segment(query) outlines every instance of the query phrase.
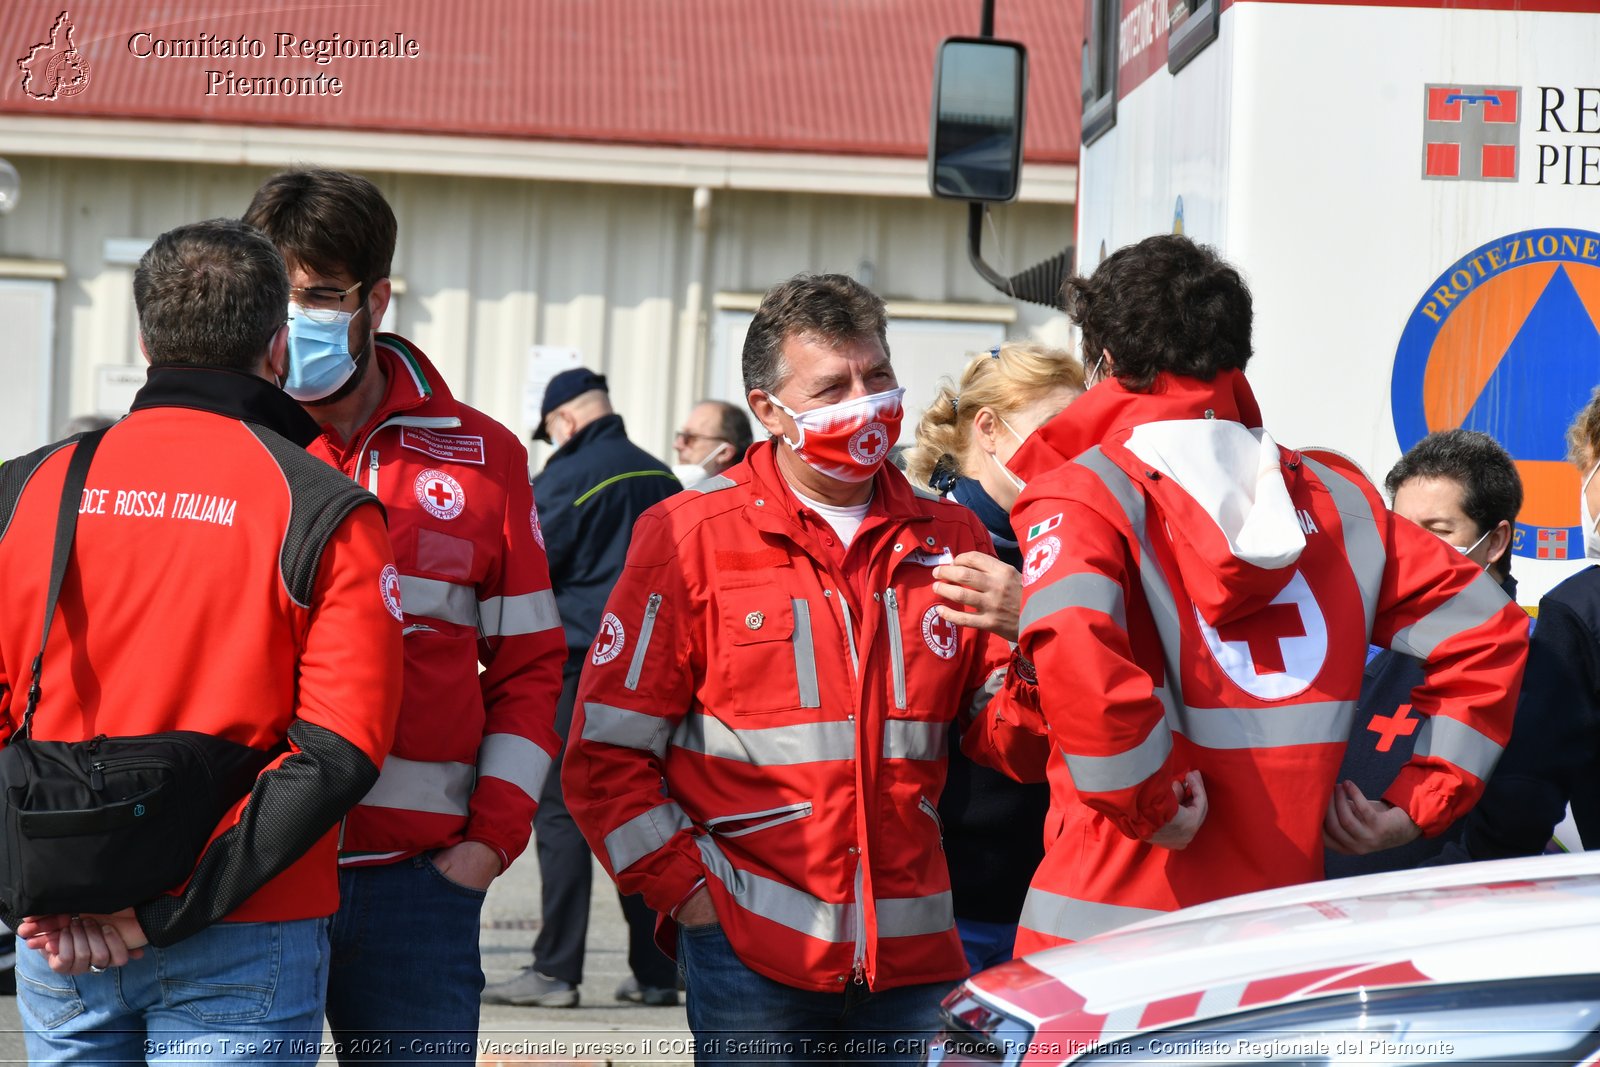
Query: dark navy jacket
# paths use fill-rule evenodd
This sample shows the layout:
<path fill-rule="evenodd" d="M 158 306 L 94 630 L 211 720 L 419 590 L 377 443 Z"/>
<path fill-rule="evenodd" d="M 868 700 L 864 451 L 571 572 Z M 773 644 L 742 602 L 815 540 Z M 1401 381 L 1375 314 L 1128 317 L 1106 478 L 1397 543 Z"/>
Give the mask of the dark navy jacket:
<path fill-rule="evenodd" d="M 1422 661 L 1390 650 L 1382 650 L 1370 659 L 1365 670 L 1361 694 L 1339 778 L 1352 780 L 1368 798 L 1378 799 L 1393 782 L 1399 770 L 1412 758 L 1415 740 L 1425 716 L 1409 709 L 1412 691 L 1425 680 Z M 1331 878 L 1414 868 L 1440 855 L 1460 837 L 1466 821 L 1464 817 L 1436 838 L 1421 837 L 1406 845 L 1363 856 L 1345 856 L 1328 849 L 1325 853 L 1326 876 Z M 1515 580 L 1509 577 L 1502 587 L 1515 599 Z M 1409 727 L 1410 733 L 1397 732 Z M 1523 714 L 1519 706 L 1518 723 Z"/>
<path fill-rule="evenodd" d="M 542 472 L 533 481 L 535 501 L 549 563 L 552 585 L 565 631 L 571 663 L 574 650 L 583 650 L 594 640 L 606 602 L 624 566 L 634 521 L 648 508 L 682 490 L 680 484 L 667 466 L 628 440 L 621 415 L 605 415 L 584 427 L 551 456 Z"/>
<path fill-rule="evenodd" d="M 1042 783 L 1022 784 L 969 759 L 960 749 L 959 724 L 952 724 L 947 781 L 938 808 L 944 831 L 944 845 L 950 872 L 954 913 L 958 918 L 1005 924 L 1017 924 L 1029 883 L 1043 857 L 1044 822 L 1049 806 L 1049 785 Z M 990 497 L 976 480 L 960 478 L 948 496 L 973 511 L 991 533 L 998 558 L 1020 571 L 1023 563 L 1006 511 Z"/>
<path fill-rule="evenodd" d="M 1570 803 L 1579 835 L 1588 849 L 1600 848 L 1600 567 L 1591 566 L 1562 582 L 1541 599 L 1512 735 L 1478 805 L 1463 820 L 1462 855 L 1450 858 L 1479 860 L 1540 853 Z"/>

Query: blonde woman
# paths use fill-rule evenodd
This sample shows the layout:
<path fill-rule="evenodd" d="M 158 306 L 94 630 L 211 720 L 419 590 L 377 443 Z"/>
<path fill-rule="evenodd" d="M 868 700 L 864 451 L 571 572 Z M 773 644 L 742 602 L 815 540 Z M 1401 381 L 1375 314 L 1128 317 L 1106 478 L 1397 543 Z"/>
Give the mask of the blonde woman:
<path fill-rule="evenodd" d="M 964 607 L 940 610 L 952 622 L 995 630 L 1014 640 L 1020 595 L 1020 558 L 1008 513 L 1022 486 L 1006 465 L 1025 438 L 1084 392 L 1082 364 L 1066 353 L 1033 344 L 1010 343 L 972 358 L 956 384 L 945 386 L 916 429 L 916 443 L 907 453 L 907 474 L 915 481 L 970 508 L 988 527 L 1000 559 L 969 552 L 935 571 L 937 593 Z M 1050 798 L 1047 784 L 1021 784 L 966 759 L 953 736 L 947 782 L 939 805 L 958 930 L 973 972 L 1010 960 L 1027 885 L 1043 855 L 1043 825 Z"/>
<path fill-rule="evenodd" d="M 1022 565 L 1008 514 L 1022 488 L 1022 482 L 1006 465 L 1026 438 L 1085 391 L 1083 366 L 1068 353 L 1033 343 L 1010 342 L 971 358 L 956 384 L 946 381 L 917 426 L 915 444 L 906 454 L 906 472 L 912 481 L 959 502 L 976 513 L 994 538 L 998 556 L 1016 570 Z M 979 599 L 952 586 L 940 594 L 966 605 L 979 606 Z M 971 626 L 974 620 L 952 610 L 947 618 Z"/>

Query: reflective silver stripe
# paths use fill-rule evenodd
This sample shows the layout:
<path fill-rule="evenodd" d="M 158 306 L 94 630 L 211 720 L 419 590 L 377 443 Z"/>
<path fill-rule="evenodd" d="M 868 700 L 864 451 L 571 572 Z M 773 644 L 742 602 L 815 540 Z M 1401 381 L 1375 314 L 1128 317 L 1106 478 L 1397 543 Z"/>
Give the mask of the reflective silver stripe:
<path fill-rule="evenodd" d="M 688 818 L 676 802 L 668 800 L 632 818 L 605 836 L 604 844 L 613 872 L 619 873 L 639 860 L 664 847 L 673 835 L 691 827 Z"/>
<path fill-rule="evenodd" d="M 560 629 L 562 625 L 553 592 L 547 589 L 524 594 L 489 598 L 478 602 L 480 632 L 486 637 L 503 637 L 525 635 Z"/>
<path fill-rule="evenodd" d="M 599 703 L 584 702 L 585 719 L 581 736 L 584 741 L 600 743 L 650 752 L 660 758 L 665 755 L 672 726 L 669 720 L 658 716 Z"/>
<path fill-rule="evenodd" d="M 403 575 L 400 579 L 402 606 L 405 614 L 429 617 L 477 629 L 479 623 L 479 607 L 474 586 Z"/>
<path fill-rule="evenodd" d="M 528 738 L 513 734 L 494 733 L 485 735 L 478 754 L 478 778 L 494 777 L 511 783 L 532 799 L 538 800 L 553 762 L 551 755 Z"/>
<path fill-rule="evenodd" d="M 1127 751 L 1109 756 L 1096 756 L 1065 754 L 1065 760 L 1076 788 L 1081 792 L 1111 792 L 1139 785 L 1162 767 L 1173 746 L 1170 724 L 1164 719 L 1157 723 L 1143 741 Z"/>
<path fill-rule="evenodd" d="M 1267 748 L 1326 743 L 1342 743 L 1349 739 L 1356 703 L 1350 700 L 1294 704 L 1286 703 L 1266 708 L 1183 708 L 1181 732 L 1195 744 L 1214 749 L 1242 749 Z"/>
<path fill-rule="evenodd" d="M 390 755 L 384 761 L 379 778 L 360 803 L 369 806 L 463 816 L 468 815 L 470 795 L 475 782 L 476 770 L 472 765 L 454 762 L 418 762 Z"/>
<path fill-rule="evenodd" d="M 853 675 L 859 679 L 859 662 L 849 605 L 841 592 L 836 598 L 842 615 L 844 628 L 850 655 Z"/>
<path fill-rule="evenodd" d="M 714 717 L 698 711 L 690 711 L 672 735 L 671 744 L 682 749 L 759 766 L 785 766 L 825 761 L 852 759 L 855 753 L 854 722 L 843 720 L 749 729 L 734 729 Z"/>
<path fill-rule="evenodd" d="M 726 887 L 740 906 L 764 918 L 809 937 L 832 943 L 853 943 L 856 939 L 853 903 L 829 903 L 789 885 L 734 867 L 713 838 L 699 837 L 695 839 L 708 872 Z M 951 894 L 947 891 L 921 897 L 876 899 L 877 933 L 880 938 L 924 935 L 948 931 L 954 924 Z"/>
<path fill-rule="evenodd" d="M 1480 571 L 1466 588 L 1416 622 L 1396 632 L 1390 646 L 1396 651 L 1425 660 L 1429 659 L 1441 644 L 1453 637 L 1483 624 L 1501 612 L 1509 602 L 1503 590 L 1485 571 Z"/>
<path fill-rule="evenodd" d="M 639 683 L 653 632 L 656 617 L 663 598 L 660 593 L 651 593 L 648 598 L 637 643 L 624 684 L 627 689 L 636 690 Z"/>
<path fill-rule="evenodd" d="M 1030 887 L 1019 922 L 1027 929 L 1075 941 L 1081 941 L 1107 931 L 1168 913 L 1160 910 L 1121 906 L 1081 900 Z"/>
<path fill-rule="evenodd" d="M 1034 626 L 1060 611 L 1072 608 L 1082 608 L 1109 615 L 1120 629 L 1126 630 L 1125 604 L 1121 584 L 1103 574 L 1084 572 L 1068 575 L 1047 585 L 1036 588 L 1027 594 L 1020 621 L 1021 632 L 1026 633 Z"/>
<path fill-rule="evenodd" d="M 999 693 L 1004 686 L 1007 678 L 1007 668 L 1002 667 L 992 670 L 983 685 L 974 691 L 967 710 L 970 717 L 975 718 L 983 713 L 995 695 Z"/>
<path fill-rule="evenodd" d="M 885 759 L 944 760 L 947 754 L 949 722 L 930 722 L 900 719 L 887 719 L 884 725 L 883 746 Z"/>
<path fill-rule="evenodd" d="M 723 475 L 718 475 L 697 483 L 689 488 L 702 494 L 714 492 L 732 487 L 738 483 Z"/>
<path fill-rule="evenodd" d="M 1328 489 L 1341 516 L 1345 552 L 1357 581 L 1364 609 L 1367 634 L 1371 634 L 1375 619 L 1381 582 L 1387 563 L 1387 554 L 1368 498 L 1356 485 L 1343 475 L 1314 460 L 1303 458 L 1304 462 Z"/>
<path fill-rule="evenodd" d="M 799 694 L 799 707 L 804 708 L 819 708 L 821 705 L 809 603 L 803 598 L 795 598 L 791 600 L 793 612 L 793 642 Z"/>
<path fill-rule="evenodd" d="M 1085 452 L 1074 461 L 1096 473 L 1123 510 L 1140 547 L 1139 575 L 1142 590 L 1157 627 L 1163 654 L 1165 682 L 1171 690 L 1172 703 L 1168 708 L 1177 708 L 1182 706 L 1181 677 L 1178 663 L 1173 659 L 1182 648 L 1181 631 L 1175 599 L 1147 538 L 1145 505 L 1143 498 L 1127 474 L 1117 467 L 1098 446 Z"/>
<path fill-rule="evenodd" d="M 1471 726 L 1459 720 L 1439 715 L 1429 715 L 1419 731 L 1414 748 L 1414 756 L 1428 756 L 1445 760 L 1483 780 L 1488 779 L 1503 751 L 1501 746 Z"/>
<path fill-rule="evenodd" d="M 789 885 L 734 867 L 713 838 L 702 836 L 694 838 L 708 873 L 723 884 L 740 906 L 769 920 L 808 936 L 832 943 L 845 943 L 854 941 L 854 924 L 851 920 L 852 908 L 851 904 L 830 904 Z"/>
<path fill-rule="evenodd" d="M 903 642 L 897 598 L 893 589 L 887 589 L 883 595 L 883 599 L 887 612 L 886 624 L 889 638 L 893 685 L 896 708 L 902 710 L 907 709 L 906 669 Z"/>
<path fill-rule="evenodd" d="M 954 924 L 952 893 L 946 891 L 921 897 L 897 898 L 880 898 L 875 901 L 878 937 L 882 938 L 916 936 L 940 933 L 951 929 Z"/>

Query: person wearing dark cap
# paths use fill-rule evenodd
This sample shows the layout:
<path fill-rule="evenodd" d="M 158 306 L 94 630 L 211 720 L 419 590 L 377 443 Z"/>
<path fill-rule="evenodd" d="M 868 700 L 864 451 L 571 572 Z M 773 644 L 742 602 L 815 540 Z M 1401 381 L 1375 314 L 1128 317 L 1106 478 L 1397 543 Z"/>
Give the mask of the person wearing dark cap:
<path fill-rule="evenodd" d="M 556 450 L 534 482 L 537 511 L 568 651 L 556 726 L 565 750 L 581 668 L 599 629 L 604 606 L 622 570 L 635 520 L 652 505 L 677 493 L 682 486 L 667 467 L 628 439 L 622 417 L 613 411 L 604 376 L 582 367 L 558 373 L 546 387 L 534 439 L 555 444 Z M 557 773 L 546 778 L 534 827 L 541 881 L 542 925 L 533 946 L 533 963 L 516 976 L 483 989 L 484 1003 L 567 1008 L 578 1005 L 589 913 L 592 866 L 590 851 L 568 812 Z M 678 1003 L 674 965 L 654 944 L 654 913 L 637 896 L 620 898 L 630 927 L 629 964 L 633 974 L 616 992 L 617 999 L 657 1005 Z"/>

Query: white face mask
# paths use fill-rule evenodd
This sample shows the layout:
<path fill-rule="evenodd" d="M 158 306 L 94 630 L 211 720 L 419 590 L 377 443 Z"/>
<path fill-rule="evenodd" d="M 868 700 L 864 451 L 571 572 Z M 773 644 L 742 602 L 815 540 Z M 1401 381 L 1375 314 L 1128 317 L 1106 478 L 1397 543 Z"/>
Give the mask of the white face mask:
<path fill-rule="evenodd" d="M 797 413 L 770 393 L 766 394 L 769 401 L 793 420 L 799 433 L 799 440 L 783 439 L 801 461 L 825 476 L 844 482 L 857 483 L 871 479 L 886 460 L 899 435 L 903 414 L 904 387 L 896 388 Z"/>
<path fill-rule="evenodd" d="M 1481 535 L 1471 546 L 1454 546 L 1462 555 L 1469 555 L 1482 544 L 1492 531 L 1490 530 Z"/>
<path fill-rule="evenodd" d="M 706 468 L 707 464 L 715 462 L 725 449 L 732 449 L 731 445 L 722 442 L 703 459 L 697 463 L 676 463 L 671 466 L 672 471 L 684 488 L 689 488 L 711 477 L 711 473 Z"/>
<path fill-rule="evenodd" d="M 1107 354 L 1103 349 L 1101 354 L 1087 372 L 1085 378 L 1085 387 L 1090 388 L 1104 380 L 1103 371 L 1107 358 Z"/>
<path fill-rule="evenodd" d="M 1587 497 L 1587 487 L 1600 469 L 1600 461 L 1591 469 L 1583 482 L 1580 491 L 1580 511 L 1582 520 L 1585 557 L 1591 559 L 1600 559 L 1600 535 L 1595 530 L 1596 520 L 1591 513 Z"/>
<path fill-rule="evenodd" d="M 986 453 L 1004 477 L 1012 483 L 1020 494 L 1026 487 L 1026 482 L 1018 477 L 1001 461 L 995 453 Z M 1017 433 L 1002 416 L 996 415 L 996 417 L 1011 435 L 1016 438 L 1020 446 L 1026 442 L 1024 436 Z"/>

